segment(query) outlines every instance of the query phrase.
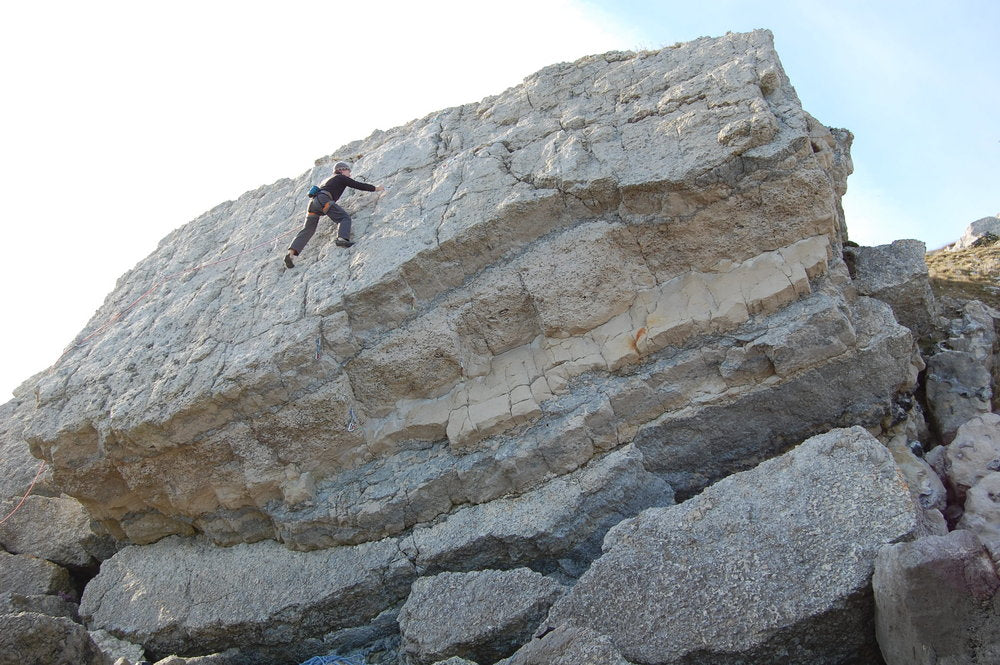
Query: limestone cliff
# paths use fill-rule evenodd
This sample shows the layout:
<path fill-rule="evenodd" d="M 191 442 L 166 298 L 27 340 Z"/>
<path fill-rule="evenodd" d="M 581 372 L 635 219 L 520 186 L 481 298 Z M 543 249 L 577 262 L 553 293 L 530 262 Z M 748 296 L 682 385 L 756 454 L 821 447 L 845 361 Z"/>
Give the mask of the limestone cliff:
<path fill-rule="evenodd" d="M 122 280 L 80 338 L 111 324 L 66 356 L 33 389 L 38 404 L 26 432 L 35 452 L 52 463 L 55 481 L 124 539 L 146 543 L 172 533 L 203 532 L 220 544 L 273 538 L 304 549 L 378 539 L 506 495 L 525 493 L 634 441 L 654 468 L 686 487 L 704 484 L 833 424 L 876 423 L 888 410 L 891 396 L 910 379 L 908 334 L 877 304 L 851 297 L 839 251 L 845 234 L 839 203 L 850 168 L 848 133 L 825 129 L 802 110 L 765 31 L 637 54 L 613 53 L 549 67 L 496 97 L 440 112 L 343 147 L 309 172 L 228 201 L 178 230 Z M 356 215 L 356 247 L 343 252 L 321 232 L 291 272 L 276 259 L 288 238 L 242 253 L 301 224 L 308 186 L 329 176 L 332 159 L 353 159 L 356 176 L 387 186 L 384 196 L 350 196 L 341 201 Z M 873 351 L 884 372 L 853 371 Z M 841 388 L 823 397 L 802 394 L 821 381 Z M 777 421 L 747 421 L 765 407 Z"/>
<path fill-rule="evenodd" d="M 685 662 L 714 657 L 766 663 L 794 650 L 793 662 L 869 662 L 876 650 L 870 579 L 876 550 L 888 543 L 944 531 L 943 487 L 907 447 L 906 435 L 924 424 L 915 393 L 923 363 L 914 339 L 940 326 L 918 245 L 850 249 L 840 202 L 851 170 L 849 131 L 827 129 L 803 110 L 765 30 L 637 53 L 610 53 L 549 67 L 495 97 L 440 112 L 339 148 L 306 172 L 228 201 L 178 229 L 122 279 L 74 345 L 51 370 L 25 384 L 4 412 L 4 446 L 18 454 L 14 486 L 22 487 L 34 469 L 22 442 L 50 465 L 44 484 L 61 511 L 77 499 L 123 549 L 111 557 L 106 536 L 81 549 L 72 566 L 104 558 L 100 574 L 86 585 L 79 612 L 88 625 L 141 645 L 154 657 L 241 650 L 234 662 L 299 662 L 316 653 L 395 639 L 383 652 L 428 665 L 443 657 L 493 659 L 513 654 L 551 605 L 550 636 L 528 643 L 514 662 L 562 663 L 571 653 L 608 662 Z M 291 270 L 282 265 L 282 252 L 303 221 L 308 187 L 329 177 L 337 160 L 351 161 L 356 178 L 386 186 L 385 194 L 349 193 L 340 203 L 354 215 L 354 248 L 338 248 L 324 225 Z M 666 635 L 653 625 L 611 631 L 601 579 L 642 573 L 656 583 L 636 585 L 615 621 L 645 620 L 649 593 L 672 600 L 660 613 L 691 625 L 690 635 Z M 781 591 L 781 610 L 743 622 L 741 601 L 725 604 L 725 586 L 736 577 L 746 582 L 745 602 L 761 589 Z M 435 619 L 465 605 L 462 586 L 483 590 L 476 603 L 504 627 L 491 633 L 472 615 L 443 628 Z M 643 547 L 680 564 L 645 572 Z M 799 599 L 799 579 L 823 586 L 822 593 Z M 955 349 L 969 345 L 968 325 L 947 340 Z M 906 279 L 873 271 L 903 265 Z M 868 432 L 896 441 L 891 453 Z M 987 356 L 985 336 L 969 357 Z"/>

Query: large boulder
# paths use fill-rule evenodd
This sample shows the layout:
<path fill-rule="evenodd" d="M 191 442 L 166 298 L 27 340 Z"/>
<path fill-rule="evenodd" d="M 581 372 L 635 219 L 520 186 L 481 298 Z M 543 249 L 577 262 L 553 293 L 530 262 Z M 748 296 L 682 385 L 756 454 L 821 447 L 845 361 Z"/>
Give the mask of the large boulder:
<path fill-rule="evenodd" d="M 91 517 L 77 500 L 64 496 L 28 496 L 19 509 L 0 528 L 0 544 L 11 553 L 28 554 L 48 560 L 73 569 L 89 567 L 113 554 L 117 546 L 107 534 L 99 535 L 93 527 Z"/>
<path fill-rule="evenodd" d="M 77 500 L 61 494 L 52 484 L 51 471 L 44 462 L 32 456 L 22 433 L 34 408 L 26 400 L 14 399 L 0 407 L 0 521 L 0 546 L 9 552 L 39 557 L 73 569 L 89 567 L 111 555 L 115 549 L 115 542 L 100 528 L 94 529 L 91 517 Z"/>
<path fill-rule="evenodd" d="M 120 639 L 103 630 L 90 631 L 90 637 L 111 663 L 118 663 L 120 659 L 125 659 L 128 663 L 135 664 L 145 661 L 145 652 L 142 647 Z"/>
<path fill-rule="evenodd" d="M 547 632 L 538 639 L 532 641 L 520 649 L 505 665 L 632 665 L 629 661 L 625 660 L 609 636 L 589 628 L 570 624 L 562 624 L 552 630 Z"/>
<path fill-rule="evenodd" d="M 403 662 L 415 665 L 431 665 L 447 657 L 460 656 L 482 663 L 493 663 L 510 655 L 529 639 L 554 602 L 567 590 L 555 581 L 530 570 L 522 568 L 510 571 L 491 570 L 467 573 L 446 573 L 417 580 L 398 617 L 402 639 L 401 649 Z"/>
<path fill-rule="evenodd" d="M 782 456 L 716 483 L 699 495 L 677 506 L 651 509 L 611 530 L 605 541 L 606 552 L 551 611 L 544 630 L 566 626 L 606 637 L 627 661 L 654 664 L 708 662 L 775 663 L 870 662 L 876 659 L 871 578 L 876 553 L 883 545 L 911 537 L 918 525 L 917 508 L 888 450 L 862 428 L 850 428 L 814 437 Z M 530 661 L 515 655 L 511 663 L 543 662 L 544 645 L 533 643 L 524 648 L 534 653 Z"/>
<path fill-rule="evenodd" d="M 943 442 L 948 443 L 953 440 L 959 427 L 976 416 L 990 412 L 992 396 L 991 375 L 985 366 L 968 353 L 952 351 L 942 351 L 931 356 L 927 362 L 927 396 L 931 421 Z"/>
<path fill-rule="evenodd" d="M 1000 567 L 1000 472 L 994 472 L 985 476 L 969 489 L 965 498 L 963 515 L 958 523 L 958 528 L 974 532 L 990 552 L 997 566 Z"/>
<path fill-rule="evenodd" d="M 32 455 L 24 437 L 24 429 L 34 410 L 33 404 L 24 399 L 16 398 L 0 405 L 0 467 L 3 471 L 0 475 L 0 520 L 14 509 L 34 482 L 33 493 L 52 493 L 51 472 L 42 461 Z"/>
<path fill-rule="evenodd" d="M 343 147 L 307 172 L 226 202 L 177 230 L 121 280 L 74 347 L 52 369 L 17 391 L 32 411 L 17 417 L 34 453 L 51 463 L 53 480 L 119 538 L 146 544 L 172 534 L 202 534 L 222 546 L 273 538 L 302 551 L 406 537 L 469 508 L 527 495 L 633 443 L 653 471 L 689 494 L 735 470 L 745 469 L 833 426 L 878 426 L 891 415 L 896 395 L 915 388 L 913 340 L 885 304 L 856 294 L 841 256 L 846 233 L 840 201 L 851 169 L 849 132 L 825 128 L 803 110 L 765 31 L 699 40 L 653 52 L 604 54 L 548 67 L 498 96 L 436 113 Z M 354 214 L 357 245 L 346 253 L 317 235 L 292 271 L 281 266 L 281 247 L 301 223 L 307 185 L 324 179 L 337 159 L 351 159 L 356 175 L 387 186 L 385 195 L 351 194 L 341 201 Z"/>
<path fill-rule="evenodd" d="M 926 337 L 936 329 L 937 307 L 930 285 L 928 268 L 925 260 L 926 244 L 917 240 L 897 240 L 890 244 L 872 247 L 846 247 L 845 252 L 855 286 L 861 294 L 883 300 L 891 306 L 898 321 L 912 330 L 916 337 Z"/>
<path fill-rule="evenodd" d="M 66 569 L 51 562 L 29 555 L 14 555 L 0 550 L 0 593 L 11 593 L 29 596 L 33 595 L 60 594 L 71 595 L 75 594 L 69 573 Z"/>
<path fill-rule="evenodd" d="M 404 600 L 416 575 L 413 566 L 400 552 L 394 540 L 307 553 L 291 551 L 272 541 L 222 548 L 197 540 L 174 537 L 149 546 L 126 548 L 102 564 L 101 573 L 86 586 L 79 611 L 88 625 L 145 647 L 155 658 L 170 655 L 207 655 L 236 645 L 247 650 L 268 648 L 293 654 L 301 641 L 341 629 L 364 625 L 386 608 Z"/>
<path fill-rule="evenodd" d="M 2 592 L 0 596 L 0 614 L 15 614 L 23 612 L 28 612 L 58 617 L 63 617 L 78 621 L 78 606 L 66 598 L 55 595 L 27 595 L 10 592 Z"/>
<path fill-rule="evenodd" d="M 924 459 L 914 454 L 906 441 L 906 437 L 901 435 L 890 440 L 887 445 L 897 465 L 904 476 L 913 498 L 922 511 L 920 535 L 944 535 L 948 530 L 944 514 L 948 507 L 946 487 L 934 468 Z"/>
<path fill-rule="evenodd" d="M 964 304 L 958 316 L 950 321 L 949 337 L 938 345 L 938 351 L 927 360 L 926 391 L 930 420 L 944 443 L 951 442 L 960 426 L 978 415 L 991 412 L 995 370 L 994 365 L 998 339 L 994 322 L 994 312 L 978 301 L 972 301 Z"/>
<path fill-rule="evenodd" d="M 102 652 L 84 627 L 67 618 L 50 616 L 28 612 L 13 614 L 0 614 L 0 665 L 112 665 L 112 661 Z"/>
<path fill-rule="evenodd" d="M 943 449 L 942 457 L 944 477 L 954 493 L 955 497 L 960 504 L 964 502 L 968 491 L 987 476 L 1000 470 L 1000 415 L 992 413 L 985 413 L 970 420 L 958 428 L 957 435 L 951 443 Z"/>
<path fill-rule="evenodd" d="M 961 238 L 958 240 L 952 248 L 956 250 L 972 247 L 977 240 L 989 234 L 1000 237 L 1000 215 L 995 215 L 982 218 L 973 222 L 969 225 Z"/>
<path fill-rule="evenodd" d="M 929 536 L 912 542 L 889 545 L 878 553 L 873 582 L 877 611 L 876 635 L 887 665 L 935 665 L 945 663 L 1000 663 L 1000 579 L 989 555 L 977 537 L 972 532 L 959 530 L 943 536 Z"/>

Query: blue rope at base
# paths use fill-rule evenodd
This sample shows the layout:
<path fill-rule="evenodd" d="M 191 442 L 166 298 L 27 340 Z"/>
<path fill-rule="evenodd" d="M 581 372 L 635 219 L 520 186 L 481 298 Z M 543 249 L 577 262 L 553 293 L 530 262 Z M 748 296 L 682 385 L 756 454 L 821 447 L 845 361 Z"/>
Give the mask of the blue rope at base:
<path fill-rule="evenodd" d="M 316 656 L 300 664 L 302 665 L 362 665 L 362 663 L 351 658 L 333 655 L 329 655 L 325 656 Z"/>

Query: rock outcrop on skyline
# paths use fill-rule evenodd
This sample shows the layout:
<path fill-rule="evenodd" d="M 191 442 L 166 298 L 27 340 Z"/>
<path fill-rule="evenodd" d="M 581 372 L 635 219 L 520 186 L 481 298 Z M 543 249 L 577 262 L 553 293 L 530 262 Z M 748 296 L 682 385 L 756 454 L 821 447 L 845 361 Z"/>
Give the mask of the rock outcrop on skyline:
<path fill-rule="evenodd" d="M 281 181 L 216 208 L 167 237 L 158 250 L 123 278 L 87 330 L 96 329 L 164 276 L 209 263 L 164 284 L 102 333 L 71 353 L 34 386 L 36 405 L 25 434 L 35 453 L 51 462 L 55 482 L 121 539 L 142 544 L 173 534 L 202 533 L 221 545 L 275 538 L 299 550 L 359 543 L 398 535 L 466 506 L 525 493 L 634 441 L 652 470 L 666 474 L 686 492 L 768 457 L 831 425 L 876 424 L 889 412 L 893 394 L 913 387 L 912 339 L 882 303 L 844 293 L 849 280 L 840 255 L 844 226 L 838 203 L 850 168 L 847 132 L 832 132 L 803 112 L 764 32 L 639 54 L 608 54 L 545 69 L 497 97 L 447 110 L 341 148 L 334 158 L 354 157 L 355 174 L 386 186 L 387 194 L 346 199 L 356 216 L 356 245 L 348 253 L 317 237 L 293 271 L 285 270 L 270 247 L 240 255 L 241 250 L 300 225 L 307 186 L 329 175 L 330 159 L 296 180 Z M 751 424 L 766 401 L 780 422 Z"/>
<path fill-rule="evenodd" d="M 322 653 L 364 655 L 368 662 L 436 663 L 876 663 L 886 626 L 908 620 L 909 642 L 932 642 L 910 610 L 925 578 L 885 555 L 886 584 L 871 587 L 879 553 L 966 528 L 996 565 L 1000 513 L 990 506 L 996 416 L 991 413 L 998 313 L 979 303 L 938 303 L 930 289 L 922 242 L 902 241 L 878 248 L 851 247 L 841 203 L 851 169 L 849 131 L 827 128 L 804 111 L 765 30 L 634 53 L 607 53 L 549 67 L 495 97 L 441 111 L 340 147 L 297 178 L 278 181 L 218 206 L 170 234 L 118 284 L 77 340 L 50 370 L 24 384 L 3 410 L 4 504 L 12 508 L 44 459 L 37 490 L 0 529 L 1 554 L 25 571 L 0 617 L 36 615 L 60 592 L 80 614 L 58 620 L 10 619 L 27 636 L 80 620 L 93 635 L 72 632 L 81 653 L 135 653 L 175 664 L 298 663 Z M 351 161 L 354 177 L 386 186 L 383 194 L 347 194 L 340 203 L 354 215 L 354 248 L 337 248 L 326 220 L 291 270 L 282 265 L 282 252 L 303 221 L 308 186 L 326 180 L 337 160 Z M 888 665 L 906 643 L 882 647 Z M 972 629 L 989 654 L 992 632 Z M 975 609 L 983 627 L 994 615 Z"/>

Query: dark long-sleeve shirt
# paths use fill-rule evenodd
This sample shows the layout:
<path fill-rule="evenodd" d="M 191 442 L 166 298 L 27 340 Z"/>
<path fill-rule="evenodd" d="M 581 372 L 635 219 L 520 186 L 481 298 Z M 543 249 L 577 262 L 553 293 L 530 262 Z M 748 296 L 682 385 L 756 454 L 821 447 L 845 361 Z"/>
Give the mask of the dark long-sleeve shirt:
<path fill-rule="evenodd" d="M 376 187 L 370 184 L 356 181 L 346 175 L 338 174 L 328 180 L 321 188 L 329 193 L 333 201 L 337 201 L 343 194 L 347 187 L 365 191 L 376 191 Z"/>

